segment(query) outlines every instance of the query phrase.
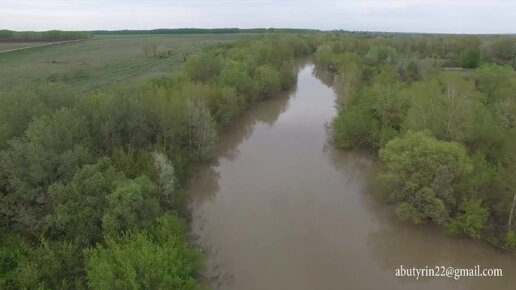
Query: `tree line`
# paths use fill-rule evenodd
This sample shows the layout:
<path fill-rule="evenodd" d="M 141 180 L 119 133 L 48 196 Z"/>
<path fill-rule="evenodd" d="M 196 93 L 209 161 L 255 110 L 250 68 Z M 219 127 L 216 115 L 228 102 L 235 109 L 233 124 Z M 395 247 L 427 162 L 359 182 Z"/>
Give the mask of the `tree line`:
<path fill-rule="evenodd" d="M 307 33 L 316 32 L 319 30 L 309 29 L 279 28 L 251 28 L 247 29 L 235 28 L 175 28 L 171 29 L 163 28 L 162 29 L 140 30 L 97 30 L 91 31 L 92 34 L 97 35 L 130 35 L 153 34 L 223 34 L 246 33 L 256 33 L 260 34 L 269 33 Z"/>
<path fill-rule="evenodd" d="M 204 47 L 201 52 L 189 58 L 180 72 L 168 77 L 126 83 L 80 95 L 58 82 L 32 83 L 0 94 L 0 289 L 198 289 L 203 287 L 197 275 L 203 259 L 200 251 L 190 243 L 186 228 L 187 210 L 184 184 L 192 169 L 192 165 L 215 157 L 218 132 L 238 114 L 255 102 L 273 97 L 296 83 L 295 58 L 312 52 L 305 38 L 284 35 L 256 38 Z"/>
<path fill-rule="evenodd" d="M 60 41 L 82 39 L 86 39 L 91 37 L 93 35 L 89 32 L 83 31 L 66 31 L 54 30 L 38 32 L 34 31 L 13 31 L 3 29 L 5 30 L 0 30 L 0 42 L 25 42 L 32 41 L 36 42 L 41 41 Z"/>
<path fill-rule="evenodd" d="M 334 143 L 341 148 L 366 150 L 377 155 L 381 163 L 378 177 L 383 199 L 394 204 L 396 216 L 414 223 L 433 223 L 441 225 L 451 235 L 485 240 L 498 247 L 516 252 L 516 231 L 513 214 L 516 200 L 516 183 L 513 177 L 516 173 L 516 77 L 513 67 L 516 56 L 516 38 L 512 36 L 453 36 L 431 37 L 405 36 L 386 38 L 369 38 L 351 35 L 335 35 L 321 40 L 314 55 L 317 65 L 335 74 L 338 97 L 338 114 L 332 122 L 330 131 Z M 452 62 L 473 70 L 445 70 Z"/>

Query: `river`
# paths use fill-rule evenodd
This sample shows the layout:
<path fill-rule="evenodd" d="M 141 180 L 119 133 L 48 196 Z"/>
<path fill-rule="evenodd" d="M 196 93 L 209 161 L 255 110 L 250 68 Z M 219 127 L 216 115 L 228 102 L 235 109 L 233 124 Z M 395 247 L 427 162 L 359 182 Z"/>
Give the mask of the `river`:
<path fill-rule="evenodd" d="M 335 114 L 335 95 L 323 73 L 316 73 L 313 64 L 307 63 L 300 67 L 297 85 L 291 92 L 277 98 L 259 103 L 232 123 L 221 135 L 218 161 L 204 167 L 192 181 L 190 192 L 192 199 L 192 232 L 205 252 L 206 259 L 204 275 L 215 289 L 305 290 L 334 289 L 474 289 L 516 289 L 516 260 L 481 242 L 447 237 L 441 230 L 430 226 L 414 226 L 396 219 L 392 207 L 375 200 L 368 191 L 375 168 L 374 163 L 366 157 L 333 148 L 327 144 L 327 134 L 324 126 Z M 502 268 L 503 278 L 462 278 L 458 280 L 442 277 L 416 279 L 395 277 L 395 269 L 402 265 L 406 267 L 445 266 L 472 267 L 478 264 L 484 268 Z"/>

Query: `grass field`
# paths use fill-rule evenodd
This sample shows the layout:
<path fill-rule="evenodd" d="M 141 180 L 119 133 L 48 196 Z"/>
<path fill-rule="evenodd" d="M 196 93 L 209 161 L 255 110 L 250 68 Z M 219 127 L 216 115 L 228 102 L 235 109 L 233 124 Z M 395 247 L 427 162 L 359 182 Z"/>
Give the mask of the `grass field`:
<path fill-rule="evenodd" d="M 0 89 L 8 89 L 25 82 L 40 80 L 60 80 L 69 84 L 78 91 L 86 91 L 128 79 L 141 78 L 171 74 L 183 61 L 183 51 L 190 50 L 193 54 L 205 44 L 223 41 L 232 41 L 247 36 L 247 34 L 199 34 L 197 35 L 126 35 L 98 36 L 84 41 L 24 49 L 0 54 Z M 144 47 L 150 47 L 155 45 L 160 52 L 171 52 L 164 57 L 154 57 L 152 52 L 145 56 Z M 0 45 L 0 51 L 20 47 L 27 44 L 4 43 Z"/>
<path fill-rule="evenodd" d="M 49 42 L 10 42 L 4 43 L 0 42 L 0 53 L 7 50 L 22 48 L 38 45 L 46 44 Z"/>

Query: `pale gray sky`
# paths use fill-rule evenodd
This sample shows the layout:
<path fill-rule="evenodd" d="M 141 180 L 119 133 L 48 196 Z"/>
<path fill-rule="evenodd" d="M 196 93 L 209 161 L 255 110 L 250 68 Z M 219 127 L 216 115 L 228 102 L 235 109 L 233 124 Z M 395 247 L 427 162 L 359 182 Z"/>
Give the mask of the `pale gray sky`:
<path fill-rule="evenodd" d="M 198 27 L 202 28 L 225 27 L 252 28 L 257 27 L 278 27 L 357 30 L 362 31 L 431 32 L 444 33 L 516 33 L 516 0 L 499 0 L 481 1 L 453 0 L 449 1 L 439 0 L 370 0 L 366 1 L 354 0 L 337 1 L 333 0 L 307 1 L 299 0 L 251 0 L 247 1 L 225 0 L 199 0 L 182 1 L 148 0 L 144 1 L 120 0 L 0 0 L 0 29 L 25 30 L 40 30 L 59 29 L 63 30 L 126 29 L 140 29 Z"/>

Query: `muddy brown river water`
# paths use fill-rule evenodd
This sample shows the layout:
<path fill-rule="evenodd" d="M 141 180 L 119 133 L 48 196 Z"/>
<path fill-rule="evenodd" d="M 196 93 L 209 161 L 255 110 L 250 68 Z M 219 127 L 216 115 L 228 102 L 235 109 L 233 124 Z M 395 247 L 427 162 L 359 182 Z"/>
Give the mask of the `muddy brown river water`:
<path fill-rule="evenodd" d="M 516 289 L 516 259 L 480 242 L 447 237 L 438 229 L 427 226 L 415 226 L 396 220 L 391 207 L 375 200 L 367 191 L 375 165 L 368 158 L 333 148 L 327 144 L 324 124 L 335 115 L 335 95 L 323 74 L 316 72 L 312 63 L 300 66 L 297 86 L 293 91 L 280 97 L 259 103 L 230 125 L 221 136 L 218 161 L 204 167 L 192 181 L 190 191 L 193 209 L 192 232 L 206 253 L 204 275 L 214 289 L 261 290 L 405 289 L 409 290 L 428 289 Z M 483 268 L 501 268 L 505 277 L 463 278 L 458 280 L 444 277 L 422 278 L 400 278 L 395 276 L 395 269 L 402 265 L 406 267 L 433 267 L 437 266 L 472 267 L 478 264 Z"/>

